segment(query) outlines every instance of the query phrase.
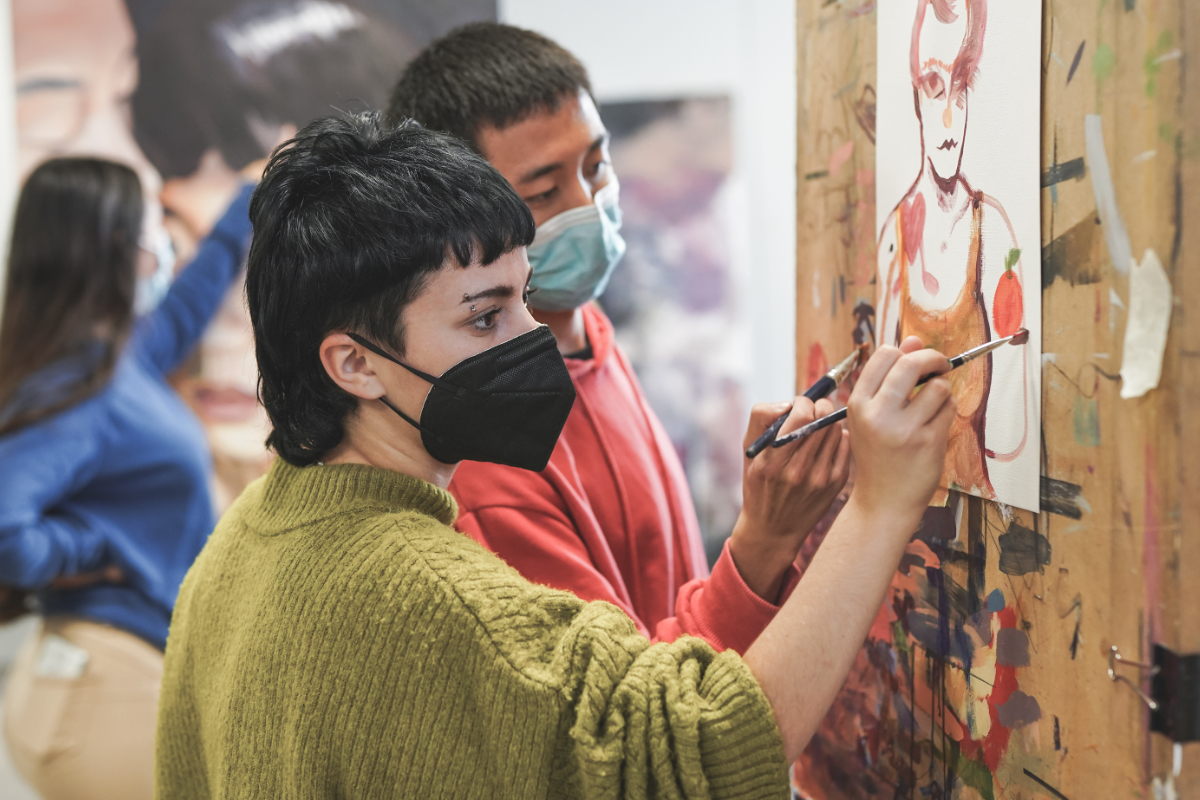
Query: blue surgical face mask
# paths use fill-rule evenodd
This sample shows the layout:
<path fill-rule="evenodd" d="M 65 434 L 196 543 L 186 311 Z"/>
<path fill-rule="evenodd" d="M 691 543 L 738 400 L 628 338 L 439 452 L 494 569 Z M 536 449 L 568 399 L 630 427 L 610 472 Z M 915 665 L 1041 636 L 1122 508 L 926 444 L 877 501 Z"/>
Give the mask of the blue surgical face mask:
<path fill-rule="evenodd" d="M 529 304 L 537 309 L 547 311 L 565 311 L 577 308 L 597 297 L 604 291 L 613 271 L 627 248 L 620 234 L 619 184 L 614 178 L 596 193 L 591 205 L 565 211 L 539 226 L 533 242 L 528 249 L 528 257 L 532 270 L 531 287 L 537 291 L 529 296 Z"/>
<path fill-rule="evenodd" d="M 138 246 L 154 255 L 156 260 L 156 269 L 152 275 L 145 277 L 139 276 L 136 281 L 134 308 L 135 315 L 140 316 L 153 311 L 161 302 L 167 293 L 173 280 L 176 261 L 175 252 L 168 233 L 164 228 L 158 227 L 148 233 L 144 233 Z"/>

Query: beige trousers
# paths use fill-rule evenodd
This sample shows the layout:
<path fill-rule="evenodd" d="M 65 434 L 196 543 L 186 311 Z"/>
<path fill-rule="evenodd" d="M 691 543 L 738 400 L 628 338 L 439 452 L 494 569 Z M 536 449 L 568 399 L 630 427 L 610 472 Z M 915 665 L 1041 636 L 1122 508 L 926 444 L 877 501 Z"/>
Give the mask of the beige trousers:
<path fill-rule="evenodd" d="M 154 771 L 153 753 L 158 698 L 163 666 L 163 654 L 136 636 L 105 625 L 68 617 L 49 617 L 23 646 L 10 676 L 4 699 L 4 734 L 12 760 L 20 774 L 47 800 L 152 800 Z"/>

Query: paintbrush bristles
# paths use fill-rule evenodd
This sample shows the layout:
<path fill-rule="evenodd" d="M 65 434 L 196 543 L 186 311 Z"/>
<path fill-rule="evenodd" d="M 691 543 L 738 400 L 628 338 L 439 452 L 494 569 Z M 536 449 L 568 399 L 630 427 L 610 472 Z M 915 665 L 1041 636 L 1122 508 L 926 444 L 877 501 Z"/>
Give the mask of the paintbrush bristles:
<path fill-rule="evenodd" d="M 1010 344 L 1015 345 L 1023 345 L 1027 343 L 1029 338 L 1029 333 L 1028 329 L 1022 328 L 1015 334 L 1014 334 Z"/>

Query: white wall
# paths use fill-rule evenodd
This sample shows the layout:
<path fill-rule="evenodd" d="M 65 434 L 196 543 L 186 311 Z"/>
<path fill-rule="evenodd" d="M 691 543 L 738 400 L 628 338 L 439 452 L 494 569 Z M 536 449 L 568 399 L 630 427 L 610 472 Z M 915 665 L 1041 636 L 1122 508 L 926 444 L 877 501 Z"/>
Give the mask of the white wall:
<path fill-rule="evenodd" d="M 0 244 L 0 253 L 7 254 L 10 228 L 17 192 L 17 148 L 15 86 L 11 8 L 9 0 L 0 0 Z M 0 308 L 2 308 L 4 287 L 4 276 L 7 260 L 6 255 L 0 259 Z"/>
<path fill-rule="evenodd" d="M 573 52 L 588 68 L 599 103 L 721 94 L 731 96 L 734 119 L 734 191 L 745 197 L 733 234 L 736 274 L 743 277 L 740 301 L 751 327 L 749 402 L 789 398 L 794 393 L 795 371 L 794 322 L 795 268 L 795 155 L 796 109 L 794 0 L 615 0 L 587 4 L 574 0 L 500 0 L 501 20 L 539 31 Z"/>

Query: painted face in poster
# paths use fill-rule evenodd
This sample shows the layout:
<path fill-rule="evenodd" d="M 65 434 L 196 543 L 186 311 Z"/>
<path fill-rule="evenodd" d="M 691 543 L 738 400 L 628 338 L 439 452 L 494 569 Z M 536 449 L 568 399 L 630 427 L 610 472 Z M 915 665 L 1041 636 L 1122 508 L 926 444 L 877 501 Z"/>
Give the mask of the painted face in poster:
<path fill-rule="evenodd" d="M 951 379 L 959 414 L 951 429 L 941 502 L 950 488 L 1035 511 L 1039 508 L 1039 467 L 1036 448 L 1040 427 L 1040 263 L 1039 254 L 1040 4 L 1037 0 L 886 0 L 878 6 L 877 207 L 878 342 L 892 344 L 912 334 L 949 357 L 1024 327 L 1032 333 L 1027 347 L 1002 349 L 953 373 Z"/>

